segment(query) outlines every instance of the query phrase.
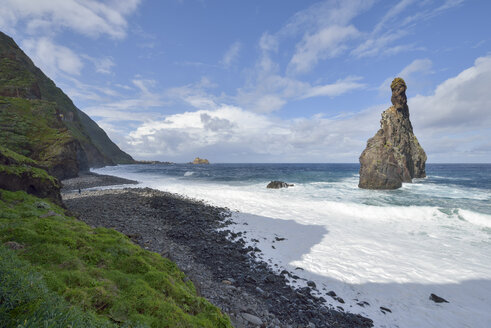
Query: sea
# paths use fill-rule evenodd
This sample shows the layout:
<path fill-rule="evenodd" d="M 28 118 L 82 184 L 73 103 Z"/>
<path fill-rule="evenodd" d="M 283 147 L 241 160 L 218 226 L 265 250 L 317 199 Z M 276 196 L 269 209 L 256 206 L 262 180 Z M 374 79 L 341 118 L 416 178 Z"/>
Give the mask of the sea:
<path fill-rule="evenodd" d="M 373 319 L 375 327 L 491 327 L 491 164 L 426 164 L 427 177 L 403 184 L 402 188 L 388 191 L 366 190 L 358 188 L 359 164 L 217 164 L 203 165 L 181 164 L 139 164 L 135 165 L 123 165 L 93 169 L 96 173 L 112 175 L 140 181 L 139 187 L 147 187 L 180 194 L 231 210 L 234 223 L 229 229 L 243 232 L 248 243 L 261 249 L 260 260 L 268 262 L 273 270 L 280 271 L 286 268 L 298 277 L 289 282 L 294 286 L 302 287 L 310 280 L 314 281 L 318 291 L 315 295 L 326 298 L 326 303 L 341 311 L 357 313 Z M 265 188 L 271 180 L 280 180 L 295 186 L 275 190 Z M 431 293 L 443 298 L 449 303 L 436 303 L 430 300 Z M 340 302 L 327 295 L 332 290 L 345 302 Z"/>

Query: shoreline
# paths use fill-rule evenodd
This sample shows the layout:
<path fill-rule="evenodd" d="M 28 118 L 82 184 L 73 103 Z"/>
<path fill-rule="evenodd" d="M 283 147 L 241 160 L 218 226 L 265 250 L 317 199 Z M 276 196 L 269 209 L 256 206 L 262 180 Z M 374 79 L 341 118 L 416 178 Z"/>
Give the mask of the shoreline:
<path fill-rule="evenodd" d="M 277 274 L 264 261 L 256 261 L 261 249 L 247 246 L 240 233 L 235 233 L 226 228 L 232 223 L 228 209 L 208 205 L 202 202 L 179 195 L 147 188 L 106 189 L 102 190 L 83 190 L 79 195 L 77 186 L 96 187 L 97 179 L 106 184 L 98 186 L 121 185 L 125 180 L 135 184 L 135 181 L 114 177 L 89 174 L 65 184 L 62 195 L 65 206 L 82 220 L 90 225 L 112 228 L 126 234 L 132 241 L 146 249 L 160 254 L 174 261 L 193 282 L 200 295 L 206 298 L 230 316 L 233 327 L 343 327 L 372 327 L 372 321 L 357 314 L 346 313 L 325 304 L 325 299 L 311 294 L 316 290 L 315 286 L 306 287 L 295 289 L 288 284 L 287 278 L 293 274 L 285 270 Z"/>
<path fill-rule="evenodd" d="M 85 189 L 99 187 L 112 186 L 130 184 L 137 184 L 140 182 L 110 175 L 105 175 L 92 172 L 84 172 L 80 173 L 78 177 L 62 180 L 61 183 L 62 187 L 60 192 L 63 194 L 70 192 L 76 192 L 80 189 Z"/>

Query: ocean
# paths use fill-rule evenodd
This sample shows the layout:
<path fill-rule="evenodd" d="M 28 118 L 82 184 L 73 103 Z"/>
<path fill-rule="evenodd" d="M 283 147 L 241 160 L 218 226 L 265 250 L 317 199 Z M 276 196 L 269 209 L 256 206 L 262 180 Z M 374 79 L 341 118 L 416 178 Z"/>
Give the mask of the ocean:
<path fill-rule="evenodd" d="M 262 249 L 262 260 L 267 261 L 277 272 L 286 269 L 295 273 L 299 277 L 291 284 L 304 287 L 307 280 L 314 280 L 320 293 L 332 306 L 367 316 L 373 320 L 376 327 L 491 327 L 491 164 L 427 164 L 427 179 L 417 179 L 397 190 L 385 191 L 364 190 L 357 188 L 359 164 L 221 164 L 201 165 L 181 164 L 159 165 L 124 165 L 94 169 L 96 173 L 112 175 L 140 181 L 142 186 L 176 193 L 202 200 L 213 205 L 229 208 L 233 213 L 232 219 L 236 223 L 229 229 L 245 232 L 247 242 Z M 294 184 L 293 187 L 275 190 L 265 188 L 270 180 L 279 180 Z M 431 292 L 445 299 L 450 303 L 435 303 L 429 299 Z M 343 304 L 326 295 L 331 290 L 343 299 Z M 392 312 L 382 311 L 380 307 L 389 308 Z"/>

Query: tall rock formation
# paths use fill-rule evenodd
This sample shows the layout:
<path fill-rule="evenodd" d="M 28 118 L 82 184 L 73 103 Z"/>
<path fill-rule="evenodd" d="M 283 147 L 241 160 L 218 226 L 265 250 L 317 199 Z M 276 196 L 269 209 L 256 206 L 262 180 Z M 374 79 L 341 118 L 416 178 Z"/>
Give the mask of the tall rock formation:
<path fill-rule="evenodd" d="M 18 46 L 12 38 L 0 31 L 0 144 L 22 155 L 32 158 L 48 169 L 49 173 L 61 179 L 77 176 L 78 172 L 86 170 L 91 167 L 129 163 L 133 162 L 132 157 L 121 150 L 113 143 L 102 129 L 88 116 L 77 108 L 66 94 L 56 86 L 54 82 L 45 75 Z"/>
<path fill-rule="evenodd" d="M 393 105 L 382 113 L 381 126 L 380 130 L 373 137 L 368 140 L 366 149 L 362 153 L 360 157 L 360 174 L 359 187 L 367 189 L 396 189 L 401 187 L 403 182 L 412 182 L 412 178 L 422 178 L 426 176 L 425 169 L 425 163 L 427 156 L 413 133 L 413 129 L 409 117 L 409 109 L 407 105 L 407 98 L 405 92 L 407 88 L 403 78 L 395 78 L 391 84 L 392 95 L 391 100 Z"/>

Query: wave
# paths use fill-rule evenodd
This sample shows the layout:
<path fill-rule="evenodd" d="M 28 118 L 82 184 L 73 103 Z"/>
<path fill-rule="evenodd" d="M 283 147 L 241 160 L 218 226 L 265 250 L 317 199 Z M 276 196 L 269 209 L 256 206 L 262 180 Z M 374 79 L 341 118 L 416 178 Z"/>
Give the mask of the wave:
<path fill-rule="evenodd" d="M 458 209 L 459 216 L 466 221 L 476 225 L 482 226 L 486 228 L 491 228 L 491 215 L 488 215 L 467 210 L 462 209 Z"/>
<path fill-rule="evenodd" d="M 184 174 L 185 177 L 188 177 L 193 175 L 196 173 L 193 171 L 186 171 Z"/>

